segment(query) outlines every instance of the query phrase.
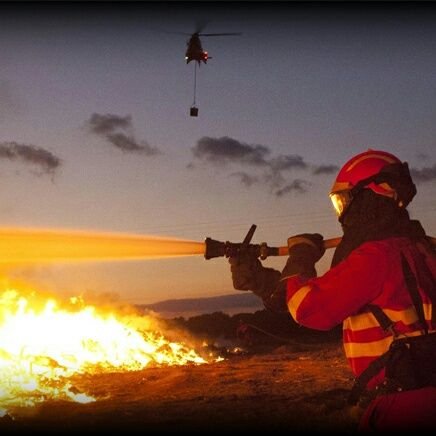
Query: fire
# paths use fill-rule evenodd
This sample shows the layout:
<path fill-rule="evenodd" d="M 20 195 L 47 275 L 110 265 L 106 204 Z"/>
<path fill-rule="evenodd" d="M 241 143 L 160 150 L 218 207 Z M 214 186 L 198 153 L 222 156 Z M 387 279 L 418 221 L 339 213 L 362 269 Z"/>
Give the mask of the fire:
<path fill-rule="evenodd" d="M 140 370 L 152 365 L 169 365 L 200 364 L 208 362 L 183 343 L 170 342 L 163 335 L 150 330 L 152 324 L 148 318 L 137 315 L 125 315 L 113 313 L 106 313 L 91 305 L 86 305 L 81 298 L 72 298 L 67 305 L 62 305 L 54 299 L 42 299 L 34 294 L 24 294 L 14 289 L 9 289 L 0 294 L 0 417 L 19 409 L 30 407 L 49 399 L 69 400 L 83 403 L 96 401 L 92 396 L 77 391 L 70 381 L 72 376 L 85 373 L 92 374 L 107 372 L 131 371 Z"/>

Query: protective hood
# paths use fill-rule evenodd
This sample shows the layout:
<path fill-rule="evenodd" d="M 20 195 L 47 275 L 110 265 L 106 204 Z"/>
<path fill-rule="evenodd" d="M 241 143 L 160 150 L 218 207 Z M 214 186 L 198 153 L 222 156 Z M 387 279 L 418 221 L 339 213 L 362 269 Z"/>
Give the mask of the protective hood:
<path fill-rule="evenodd" d="M 399 207 L 393 199 L 379 195 L 368 189 L 364 189 L 358 193 L 351 203 L 345 215 L 342 223 L 343 235 L 341 242 L 337 247 L 334 254 L 331 267 L 334 266 L 347 257 L 350 253 L 364 242 L 404 236 L 418 240 L 426 237 L 425 232 L 418 221 L 411 220 L 406 209 Z"/>

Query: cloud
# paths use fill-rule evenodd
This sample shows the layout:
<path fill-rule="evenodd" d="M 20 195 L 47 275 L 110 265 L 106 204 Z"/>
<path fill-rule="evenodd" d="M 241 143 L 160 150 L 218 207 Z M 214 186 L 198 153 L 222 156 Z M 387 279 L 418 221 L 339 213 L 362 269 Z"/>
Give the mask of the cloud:
<path fill-rule="evenodd" d="M 313 169 L 312 174 L 316 175 L 329 174 L 334 174 L 339 171 L 339 167 L 335 165 L 318 165 L 320 166 L 315 166 Z"/>
<path fill-rule="evenodd" d="M 436 179 L 436 164 L 435 164 L 431 167 L 425 167 L 421 169 L 415 169 L 413 168 L 410 170 L 413 181 L 418 183 L 421 182 L 426 182 L 431 181 Z"/>
<path fill-rule="evenodd" d="M 144 142 L 138 143 L 132 136 L 128 136 L 122 133 L 116 133 L 112 134 L 108 134 L 107 137 L 108 141 L 118 148 L 124 151 L 129 152 L 136 151 L 141 152 L 149 156 L 159 154 L 159 151 L 155 148 L 151 147 L 148 143 Z"/>
<path fill-rule="evenodd" d="M 54 174 L 61 164 L 61 160 L 48 150 L 32 145 L 21 144 L 14 142 L 2 142 L 0 145 L 0 158 L 15 161 L 20 161 L 40 168 L 44 174 Z"/>
<path fill-rule="evenodd" d="M 302 157 L 298 155 L 280 155 L 279 157 L 271 159 L 269 162 L 271 169 L 275 171 L 281 171 L 295 169 L 306 169 L 308 165 L 304 161 Z"/>
<path fill-rule="evenodd" d="M 307 188 L 310 184 L 310 183 L 304 180 L 300 179 L 295 179 L 289 184 L 276 191 L 275 194 L 277 197 L 281 197 L 286 194 L 294 192 L 301 194 L 307 192 Z"/>
<path fill-rule="evenodd" d="M 89 128 L 93 133 L 101 135 L 106 135 L 112 133 L 117 129 L 130 129 L 132 125 L 132 119 L 130 115 L 125 117 L 121 117 L 116 115 L 109 114 L 103 115 L 97 113 L 93 113 L 88 121 Z"/>
<path fill-rule="evenodd" d="M 128 115 L 124 117 L 112 114 L 103 114 L 93 113 L 86 124 L 90 132 L 95 134 L 103 138 L 115 147 L 125 152 L 138 152 L 150 156 L 162 153 L 156 148 L 151 146 L 145 141 L 138 141 L 136 140 L 132 131 L 132 117 Z"/>
<path fill-rule="evenodd" d="M 248 187 L 261 182 L 279 197 L 292 192 L 306 192 L 310 183 L 301 179 L 289 180 L 289 174 L 295 171 L 308 171 L 312 168 L 313 174 L 329 174 L 339 169 L 335 165 L 309 165 L 302 156 L 295 154 L 272 156 L 269 146 L 243 143 L 227 136 L 215 138 L 205 136 L 199 139 L 196 145 L 191 149 L 194 159 L 207 165 L 220 166 L 238 166 L 243 170 L 230 173 L 231 177 L 237 177 L 243 185 Z M 191 169 L 196 168 L 193 161 L 186 167 Z"/>
<path fill-rule="evenodd" d="M 260 145 L 249 145 L 228 137 L 215 138 L 207 137 L 202 137 L 192 149 L 194 157 L 204 161 L 216 164 L 239 163 L 254 166 L 268 166 L 268 162 L 266 158 L 270 151 L 267 147 Z"/>
<path fill-rule="evenodd" d="M 251 145 L 241 142 L 229 137 L 214 138 L 208 137 L 202 137 L 192 149 L 194 157 L 205 162 L 215 164 L 228 164 L 232 163 L 237 164 L 268 168 L 274 171 L 283 171 L 295 169 L 306 169 L 308 165 L 300 155 L 282 155 L 272 158 L 267 157 L 272 153 L 268 146 L 260 145 Z"/>
<path fill-rule="evenodd" d="M 259 183 L 259 178 L 256 176 L 251 175 L 245 172 L 237 172 L 230 174 L 230 176 L 239 178 L 241 183 L 246 186 L 249 187 L 253 185 L 254 184 Z"/>

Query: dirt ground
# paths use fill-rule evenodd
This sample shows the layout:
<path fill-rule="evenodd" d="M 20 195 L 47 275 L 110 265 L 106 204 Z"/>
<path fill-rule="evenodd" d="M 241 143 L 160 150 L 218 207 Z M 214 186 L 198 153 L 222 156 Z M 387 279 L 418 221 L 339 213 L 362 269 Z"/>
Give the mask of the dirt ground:
<path fill-rule="evenodd" d="M 198 366 L 151 368 L 136 372 L 109 374 L 77 377 L 74 381 L 75 388 L 99 398 L 95 403 L 83 404 L 68 402 L 46 402 L 39 406 L 23 411 L 13 419 L 8 416 L 0 419 L 0 431 L 9 433 L 26 431 L 63 433 L 96 430 L 148 431 L 188 431 L 192 432 L 230 430 L 284 430 L 303 433 L 331 431 L 346 433 L 355 433 L 359 412 L 350 409 L 346 402 L 348 391 L 352 383 L 352 376 L 345 359 L 340 342 L 327 344 L 285 345 L 263 352 L 229 355 L 224 361 Z"/>

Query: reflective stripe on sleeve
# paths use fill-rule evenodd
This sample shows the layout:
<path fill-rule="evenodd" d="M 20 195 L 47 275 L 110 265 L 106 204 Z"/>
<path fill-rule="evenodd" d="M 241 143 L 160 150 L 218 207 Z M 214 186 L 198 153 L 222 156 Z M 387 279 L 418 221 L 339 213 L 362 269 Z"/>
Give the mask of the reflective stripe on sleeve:
<path fill-rule="evenodd" d="M 311 287 L 309 286 L 303 286 L 290 298 L 287 304 L 288 306 L 289 311 L 294 319 L 298 322 L 298 320 L 296 316 L 297 311 L 301 303 L 309 292 L 311 291 Z"/>

